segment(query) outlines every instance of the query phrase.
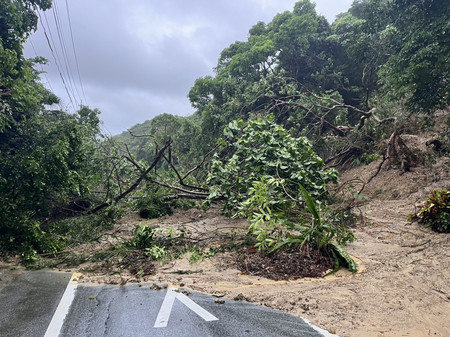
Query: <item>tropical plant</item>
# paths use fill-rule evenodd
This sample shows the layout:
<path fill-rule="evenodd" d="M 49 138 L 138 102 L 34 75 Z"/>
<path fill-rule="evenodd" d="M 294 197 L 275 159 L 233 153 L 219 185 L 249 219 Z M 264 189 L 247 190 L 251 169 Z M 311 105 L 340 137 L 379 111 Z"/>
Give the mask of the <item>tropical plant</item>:
<path fill-rule="evenodd" d="M 239 121 L 231 122 L 224 132 L 226 139 L 219 140 L 223 146 L 221 156 L 217 154 L 212 164 L 207 183 L 210 187 L 210 200 L 223 199 L 225 203 L 224 209 L 236 216 L 248 218 L 249 224 L 248 232 L 256 236 L 256 247 L 262 251 L 270 253 L 284 246 L 312 247 L 335 255 L 336 261 L 338 256 L 342 256 L 341 252 L 334 248 L 333 241 L 344 243 L 353 237 L 337 229 L 334 225 L 322 220 L 319 210 L 312 195 L 323 205 L 327 197 L 327 183 L 337 182 L 337 171 L 325 169 L 322 160 L 313 152 L 306 138 L 294 138 L 284 129 L 273 122 L 273 115 L 264 119 L 260 117 L 251 119 L 246 123 Z"/>
<path fill-rule="evenodd" d="M 230 122 L 224 131 L 224 138 L 218 140 L 223 147 L 221 152 L 215 155 L 206 183 L 210 188 L 210 199 L 220 198 L 225 200 L 225 208 L 231 210 L 237 210 L 243 201 L 253 194 L 253 184 L 266 178 L 281 182 L 277 186 L 273 185 L 273 191 L 268 192 L 274 197 L 271 201 L 273 210 L 290 206 L 286 193 L 299 194 L 298 187 L 300 183 L 315 197 L 323 200 L 327 196 L 326 184 L 337 181 L 337 172 L 332 169 L 325 169 L 322 159 L 315 154 L 308 140 L 303 137 L 294 138 L 282 127 L 276 124 L 272 115 L 268 115 L 264 118 L 258 117 L 251 119 L 246 123 L 241 120 Z M 284 195 L 282 200 L 277 195 Z"/>
<path fill-rule="evenodd" d="M 434 231 L 444 233 L 450 233 L 450 190 L 443 189 L 445 190 L 436 190 L 431 193 L 429 197 L 425 202 L 422 208 L 417 212 L 409 216 L 407 220 L 418 220 L 422 224 L 433 229 Z"/>

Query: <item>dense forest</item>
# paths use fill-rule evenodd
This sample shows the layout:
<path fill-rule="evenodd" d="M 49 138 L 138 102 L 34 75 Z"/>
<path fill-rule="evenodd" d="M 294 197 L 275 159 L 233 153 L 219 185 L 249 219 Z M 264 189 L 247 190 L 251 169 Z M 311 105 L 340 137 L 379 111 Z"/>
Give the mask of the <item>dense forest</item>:
<path fill-rule="evenodd" d="M 315 11 L 315 5 L 308 0 L 298 1 L 292 11 L 277 14 L 270 23 L 258 22 L 249 30 L 247 41 L 238 41 L 222 50 L 213 76 L 198 78 L 187 94 L 196 112 L 187 118 L 163 114 L 112 138 L 100 133 L 100 111 L 83 106 L 74 114 L 48 108 L 59 99 L 41 84 L 35 65 L 47 61 L 41 58 L 25 59 L 22 50 L 26 39 L 37 27 L 36 9 L 51 9 L 51 0 L 0 0 L 0 255 L 20 253 L 26 262 L 33 261 L 38 254 L 55 254 L 64 247 L 91 239 L 126 212 L 140 212 L 142 216 L 152 217 L 167 214 L 175 207 L 190 207 L 200 200 L 205 206 L 219 200 L 229 214 L 249 218 L 249 230 L 256 238 L 256 246 L 263 250 L 274 250 L 286 244 L 307 244 L 321 248 L 329 245 L 334 252 L 345 255 L 338 245 L 352 239 L 346 229 L 323 217 L 329 199 L 328 186 L 338 181 L 338 169 L 380 157 L 379 144 L 384 140 L 398 150 L 391 153 L 390 160 L 406 171 L 410 164 L 398 136 L 408 130 L 410 118 L 418 115 L 431 116 L 436 110 L 450 106 L 450 3 L 446 0 L 357 0 L 331 24 Z"/>

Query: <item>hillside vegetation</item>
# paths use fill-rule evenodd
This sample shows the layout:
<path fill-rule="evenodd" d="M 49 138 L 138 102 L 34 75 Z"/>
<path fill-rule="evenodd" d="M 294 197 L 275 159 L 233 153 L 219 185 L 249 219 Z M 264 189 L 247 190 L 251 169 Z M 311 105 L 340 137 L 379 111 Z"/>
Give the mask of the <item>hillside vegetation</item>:
<path fill-rule="evenodd" d="M 307 0 L 298 1 L 292 10 L 278 14 L 268 23 L 258 22 L 249 31 L 247 41 L 238 41 L 225 48 L 220 55 L 214 75 L 197 79 L 187 95 L 196 111 L 190 118 L 163 114 L 113 138 L 100 134 L 100 110 L 83 107 L 75 114 L 45 109 L 58 99 L 39 82 L 39 74 L 33 67 L 40 59 L 24 59 L 21 46 L 37 25 L 36 7 L 45 10 L 51 7 L 51 0 L 0 1 L 0 4 L 0 27 L 0 201 L 0 250 L 3 255 L 20 253 L 25 262 L 33 262 L 42 254 L 53 255 L 65 247 L 89 240 L 111 226 L 123 213 L 138 211 L 142 216 L 155 217 L 171 213 L 175 207 L 189 208 L 198 200 L 205 205 L 220 201 L 230 215 L 248 218 L 252 245 L 267 253 L 286 246 L 302 249 L 317 249 L 353 271 L 357 267 L 340 246 L 353 239 L 351 232 L 341 223 L 349 208 L 331 209 L 327 206 L 333 198 L 329 190 L 338 179 L 335 170 L 371 162 L 380 158 L 405 173 L 422 161 L 405 143 L 401 134 L 413 132 L 416 125 L 425 129 L 437 110 L 450 106 L 450 3 L 446 0 L 429 0 L 355 1 L 348 12 L 341 14 L 332 24 L 316 13 L 314 4 Z M 448 121 L 430 141 L 438 156 L 449 155 Z M 156 237 L 150 228 L 136 229 L 136 242 L 153 244 Z M 448 197 L 439 211 L 448 220 Z M 356 190 L 352 198 L 359 200 L 361 191 Z M 157 249 L 150 256 L 165 255 Z"/>

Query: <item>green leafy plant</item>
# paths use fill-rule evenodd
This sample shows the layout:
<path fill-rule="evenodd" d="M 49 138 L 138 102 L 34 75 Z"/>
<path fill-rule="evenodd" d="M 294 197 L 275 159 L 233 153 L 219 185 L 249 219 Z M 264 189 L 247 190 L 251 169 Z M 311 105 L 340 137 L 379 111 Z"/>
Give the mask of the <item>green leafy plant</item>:
<path fill-rule="evenodd" d="M 154 187 L 148 187 L 142 191 L 138 198 L 136 203 L 136 207 L 139 212 L 139 214 L 142 218 L 149 219 L 157 218 L 161 217 L 165 215 L 173 215 L 172 207 L 174 206 L 174 202 L 167 200 L 162 193 L 158 193 Z"/>
<path fill-rule="evenodd" d="M 153 228 L 145 224 L 135 226 L 132 237 L 128 240 L 115 246 L 116 255 L 125 256 L 136 254 L 143 256 L 151 260 L 162 261 L 182 256 L 186 252 L 190 251 L 201 252 L 198 247 L 188 245 L 189 241 L 189 238 L 185 230 L 175 230 L 171 228 L 164 229 L 160 228 Z"/>
<path fill-rule="evenodd" d="M 147 225 L 137 225 L 133 231 L 133 237 L 128 241 L 126 243 L 127 246 L 140 249 L 144 249 L 151 248 L 155 244 L 156 238 L 155 236 L 158 230 L 159 229 L 152 228 Z"/>
<path fill-rule="evenodd" d="M 158 245 L 153 245 L 152 247 L 146 248 L 145 249 L 145 255 L 153 260 L 164 260 L 167 258 L 168 254 L 168 253 L 164 247 L 156 246 Z"/>
<path fill-rule="evenodd" d="M 362 162 L 367 165 L 379 159 L 380 157 L 381 156 L 377 153 L 370 154 L 364 153 L 363 155 L 362 153 L 361 160 Z"/>
<path fill-rule="evenodd" d="M 346 267 L 349 271 L 353 272 L 357 272 L 358 268 L 356 261 L 352 259 L 348 253 L 340 246 L 335 243 L 331 242 L 332 243 L 329 243 L 328 249 L 331 253 L 333 256 L 335 260 L 335 270 L 339 269 L 341 266 Z"/>
<path fill-rule="evenodd" d="M 443 189 L 445 190 L 436 190 L 431 193 L 428 200 L 426 200 L 424 206 L 417 212 L 409 216 L 407 220 L 418 220 L 418 222 L 426 226 L 431 227 L 434 231 L 444 233 L 450 233 L 450 190 Z"/>
<path fill-rule="evenodd" d="M 189 259 L 189 264 L 193 264 L 203 259 L 207 259 L 212 257 L 216 255 L 219 250 L 215 248 L 210 247 L 208 251 L 205 251 L 204 248 L 197 245 L 193 245 L 195 246 L 189 247 L 186 250 L 191 253 Z"/>
<path fill-rule="evenodd" d="M 267 177 L 262 177 L 260 181 L 254 181 L 248 192 L 248 198 L 241 203 L 236 214 L 237 216 L 246 217 L 250 224 L 248 229 L 250 233 L 256 235 L 257 242 L 254 246 L 263 251 L 277 242 L 272 235 L 277 232 L 276 227 L 280 227 L 283 222 L 283 210 L 288 211 L 287 204 L 290 202 L 282 198 L 278 193 L 276 189 L 283 180 Z"/>
<path fill-rule="evenodd" d="M 271 194 L 278 197 L 270 203 L 277 203 L 276 208 L 289 208 L 289 199 L 285 192 L 299 193 L 297 184 L 301 183 L 314 198 L 325 199 L 327 195 L 326 184 L 337 182 L 338 173 L 333 169 L 325 169 L 323 161 L 312 149 L 309 141 L 304 137 L 294 137 L 286 130 L 275 123 L 273 115 L 269 115 L 264 118 L 259 117 L 250 119 L 247 123 L 241 120 L 231 122 L 224 130 L 225 139 L 220 139 L 218 143 L 222 145 L 222 152 L 215 155 L 206 183 L 210 188 L 209 200 L 220 199 L 225 200 L 225 210 L 236 211 L 244 200 L 248 198 L 255 181 L 260 181 L 262 177 L 266 180 L 274 179 Z M 275 184 L 276 181 L 283 182 Z"/>
<path fill-rule="evenodd" d="M 207 183 L 212 184 L 210 199 L 221 198 L 225 200 L 225 209 L 232 212 L 235 216 L 248 218 L 249 224 L 248 232 L 256 237 L 255 247 L 268 254 L 285 246 L 294 246 L 318 249 L 335 258 L 337 265 L 346 265 L 355 270 L 341 255 L 341 250 L 336 249 L 337 244 L 331 245 L 335 240 L 341 245 L 354 239 L 350 231 L 346 230 L 344 225 L 337 226 L 332 222 L 323 220 L 320 211 L 327 199 L 327 183 L 337 181 L 337 173 L 333 170 L 326 170 L 322 161 L 312 150 L 306 138 L 294 138 L 284 129 L 274 123 L 271 116 L 265 119 L 259 118 L 251 119 L 246 123 L 238 121 L 232 123 L 224 130 L 228 140 L 220 140 L 224 146 L 222 159 L 217 155 L 212 165 Z"/>
<path fill-rule="evenodd" d="M 338 243 L 345 245 L 347 241 L 354 241 L 354 237 L 352 233 L 347 230 L 340 231 L 333 225 L 323 221 L 319 210 L 316 206 L 316 202 L 311 197 L 304 187 L 300 185 L 299 187 L 303 195 L 308 210 L 312 216 L 312 220 L 309 225 L 294 225 L 293 228 L 300 232 L 299 236 L 289 234 L 282 240 L 277 243 L 269 252 L 270 253 L 278 249 L 284 245 L 292 246 L 293 245 L 300 245 L 301 248 L 306 244 L 321 249 L 326 255 L 332 255 L 335 261 L 335 270 L 343 266 L 347 268 L 352 272 L 356 272 L 358 267 L 356 262 L 346 253 Z M 339 241 L 337 243 L 332 240 Z"/>

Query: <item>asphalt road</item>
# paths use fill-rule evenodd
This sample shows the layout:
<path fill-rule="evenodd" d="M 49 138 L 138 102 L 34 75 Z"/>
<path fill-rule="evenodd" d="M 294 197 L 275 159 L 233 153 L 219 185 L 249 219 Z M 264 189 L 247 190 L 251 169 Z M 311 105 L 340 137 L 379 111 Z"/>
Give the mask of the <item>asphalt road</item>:
<path fill-rule="evenodd" d="M 318 337 L 323 336 L 335 336 L 311 325 L 303 319 L 278 311 L 244 302 L 227 300 L 223 303 L 216 303 L 216 298 L 202 294 L 178 289 L 168 289 L 154 290 L 147 284 L 134 284 L 123 286 L 87 286 L 69 282 L 72 274 L 41 271 L 23 273 L 0 291 L 0 337 L 44 337 L 70 336 L 141 337 L 148 336 L 182 337 L 268 336 Z"/>
<path fill-rule="evenodd" d="M 25 273 L 10 280 L 7 286 L 0 291 L 0 337 L 35 337 L 44 336 L 47 328 L 57 307 L 71 277 L 71 273 L 60 273 L 44 271 L 35 271 Z"/>

